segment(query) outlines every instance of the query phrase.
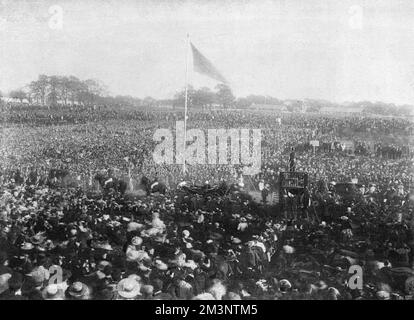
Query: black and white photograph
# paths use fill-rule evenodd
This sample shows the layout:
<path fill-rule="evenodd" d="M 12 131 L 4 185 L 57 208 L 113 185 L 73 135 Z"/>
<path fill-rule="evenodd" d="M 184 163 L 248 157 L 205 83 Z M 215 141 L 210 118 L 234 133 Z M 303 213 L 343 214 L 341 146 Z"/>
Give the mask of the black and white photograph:
<path fill-rule="evenodd" d="M 144 300 L 152 318 L 246 315 L 253 318 L 264 314 L 259 301 L 272 299 L 275 307 L 287 300 L 414 300 L 414 172 L 414 0 L 225 0 L 221 1 L 171 0 L 0 0 L 0 300 Z"/>

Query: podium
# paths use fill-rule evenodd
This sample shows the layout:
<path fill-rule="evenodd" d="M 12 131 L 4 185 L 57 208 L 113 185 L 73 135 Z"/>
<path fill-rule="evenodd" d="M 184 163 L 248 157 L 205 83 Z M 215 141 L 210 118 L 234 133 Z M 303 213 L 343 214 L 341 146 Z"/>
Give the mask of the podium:
<path fill-rule="evenodd" d="M 301 199 L 303 199 L 304 192 L 308 185 L 308 173 L 304 172 L 288 171 L 290 172 L 280 172 L 279 179 L 279 202 L 282 209 L 287 209 L 287 204 L 288 200 L 295 201 L 297 207 L 305 205 Z"/>

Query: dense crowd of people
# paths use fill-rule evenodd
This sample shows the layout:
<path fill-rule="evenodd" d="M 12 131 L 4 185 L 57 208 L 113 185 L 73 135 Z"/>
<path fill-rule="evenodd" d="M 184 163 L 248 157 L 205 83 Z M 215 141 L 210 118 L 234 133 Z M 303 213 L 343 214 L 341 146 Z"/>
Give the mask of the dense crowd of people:
<path fill-rule="evenodd" d="M 230 165 L 211 166 L 207 165 L 188 166 L 185 176 L 180 165 L 156 165 L 151 157 L 155 144 L 152 138 L 156 128 L 174 128 L 175 121 L 183 118 L 182 111 L 151 111 L 115 110 L 108 107 L 77 107 L 72 110 L 2 106 L 0 223 L 0 299 L 217 299 L 412 299 L 414 284 L 413 254 L 414 244 L 412 209 L 410 202 L 413 156 L 409 143 L 413 132 L 413 123 L 408 119 L 317 115 L 226 110 L 189 112 L 189 128 L 258 128 L 262 130 L 262 164 L 260 173 L 240 184 L 240 169 Z M 276 189 L 280 171 L 289 171 L 288 156 L 295 149 L 295 170 L 309 173 L 308 200 L 272 206 L 257 202 L 248 193 L 264 182 Z M 118 178 L 130 182 L 126 193 L 96 187 L 94 177 L 97 172 L 112 168 Z M 142 176 L 165 183 L 168 192 L 143 195 L 134 192 Z M 239 186 L 231 192 L 196 194 L 182 188 L 183 180 L 189 186 L 224 184 Z M 355 288 L 350 285 L 349 267 L 361 266 L 363 283 Z M 347 197 L 334 186 L 352 180 L 358 189 Z M 52 179 L 50 172 L 58 169 L 67 173 L 58 179 Z M 310 141 L 319 141 L 319 147 L 309 147 Z M 343 141 L 352 141 L 353 148 L 345 147 Z"/>

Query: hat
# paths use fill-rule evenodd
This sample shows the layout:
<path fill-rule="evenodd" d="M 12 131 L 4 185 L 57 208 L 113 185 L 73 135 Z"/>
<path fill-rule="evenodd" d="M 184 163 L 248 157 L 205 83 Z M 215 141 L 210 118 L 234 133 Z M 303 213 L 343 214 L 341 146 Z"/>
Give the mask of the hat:
<path fill-rule="evenodd" d="M 166 264 L 162 261 L 158 259 L 156 260 L 155 261 L 155 267 L 159 270 L 163 271 L 168 270 L 168 265 Z"/>
<path fill-rule="evenodd" d="M 136 246 L 137 246 L 141 245 L 143 241 L 141 237 L 135 236 L 134 238 L 133 236 L 131 243 Z"/>
<path fill-rule="evenodd" d="M 194 260 L 188 260 L 184 265 L 184 266 L 192 269 L 193 270 L 195 270 L 198 266 L 195 262 Z"/>
<path fill-rule="evenodd" d="M 49 277 L 48 271 L 44 269 L 39 267 L 34 269 L 29 274 L 29 275 L 33 280 L 36 285 L 42 285 L 46 279 L 47 280 Z"/>
<path fill-rule="evenodd" d="M 126 259 L 129 263 L 130 262 L 138 260 L 139 254 L 137 250 L 127 250 L 126 255 Z"/>
<path fill-rule="evenodd" d="M 389 300 L 390 298 L 390 293 L 386 291 L 379 291 L 376 293 L 376 297 L 381 300 Z"/>
<path fill-rule="evenodd" d="M 316 285 L 318 289 L 319 290 L 324 290 L 328 288 L 328 286 L 325 282 L 321 280 L 322 281 L 319 281 Z"/>
<path fill-rule="evenodd" d="M 192 300 L 215 300 L 214 296 L 210 293 L 202 293 L 192 298 Z"/>
<path fill-rule="evenodd" d="M 30 238 L 30 242 L 35 245 L 38 245 L 42 243 L 45 239 L 45 238 L 41 233 L 37 233 L 37 234 L 31 237 Z"/>
<path fill-rule="evenodd" d="M 24 250 L 28 251 L 33 249 L 34 247 L 34 245 L 33 244 L 29 242 L 26 242 L 22 244 L 21 249 Z"/>
<path fill-rule="evenodd" d="M 233 237 L 231 238 L 233 243 L 236 244 L 240 244 L 241 242 L 241 240 L 239 238 Z"/>
<path fill-rule="evenodd" d="M 130 274 L 127 278 L 135 280 L 135 281 L 139 282 L 141 281 L 141 277 L 139 275 L 135 274 Z"/>
<path fill-rule="evenodd" d="M 126 254 L 127 258 L 127 261 L 131 262 L 136 261 L 140 261 L 148 258 L 149 257 L 147 253 L 148 252 L 146 252 L 142 250 L 139 250 L 129 249 Z"/>
<path fill-rule="evenodd" d="M 334 295 L 339 296 L 340 294 L 339 290 L 337 288 L 333 287 L 329 287 L 328 290 L 328 292 Z"/>
<path fill-rule="evenodd" d="M 120 296 L 127 299 L 131 299 L 136 297 L 141 294 L 140 293 L 141 286 L 140 285 L 136 280 L 129 278 L 125 278 L 127 279 L 123 279 L 118 283 L 117 287 L 117 291 Z"/>
<path fill-rule="evenodd" d="M 281 292 L 282 291 L 286 291 L 292 288 L 292 286 L 290 282 L 286 279 L 282 279 L 282 281 L 281 279 L 279 283 L 280 287 Z"/>
<path fill-rule="evenodd" d="M 145 226 L 136 222 L 130 222 L 127 227 L 127 232 L 137 231 L 143 228 Z"/>
<path fill-rule="evenodd" d="M 288 254 L 293 254 L 295 252 L 295 248 L 291 246 L 287 245 L 284 245 L 283 247 L 283 251 Z"/>
<path fill-rule="evenodd" d="M 85 297 L 88 293 L 89 291 L 87 285 L 83 283 L 78 281 L 79 282 L 74 282 L 67 290 L 68 294 L 72 297 L 77 298 L 81 298 Z"/>
<path fill-rule="evenodd" d="M 54 284 L 49 284 L 46 288 L 42 290 L 42 297 L 46 300 L 63 300 L 63 290 L 58 287 L 58 285 Z"/>
<path fill-rule="evenodd" d="M 107 242 L 102 242 L 104 243 L 96 243 L 93 247 L 96 249 L 100 249 L 108 251 L 112 251 L 113 249 L 111 245 Z"/>

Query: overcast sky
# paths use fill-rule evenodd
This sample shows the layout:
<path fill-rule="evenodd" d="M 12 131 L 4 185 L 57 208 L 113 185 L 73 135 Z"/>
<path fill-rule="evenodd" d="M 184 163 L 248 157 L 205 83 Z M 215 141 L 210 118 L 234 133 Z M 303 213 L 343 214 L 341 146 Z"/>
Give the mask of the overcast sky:
<path fill-rule="evenodd" d="M 189 33 L 193 43 L 217 68 L 229 81 L 235 95 L 264 94 L 284 99 L 300 99 L 305 98 L 324 99 L 338 102 L 364 100 L 414 104 L 414 0 L 383 0 L 367 1 L 355 0 L 217 1 L 122 1 L 88 0 L 44 1 L 0 0 L 0 90 L 4 92 L 23 86 L 41 74 L 74 75 L 82 79 L 93 78 L 99 79 L 107 85 L 111 94 L 128 94 L 139 97 L 152 96 L 158 98 L 168 98 L 185 85 L 186 34 Z M 214 89 L 215 83 L 204 77 L 190 72 L 190 82 L 197 87 L 206 85 Z M 54 4 L 63 9 L 61 29 L 56 10 Z"/>

